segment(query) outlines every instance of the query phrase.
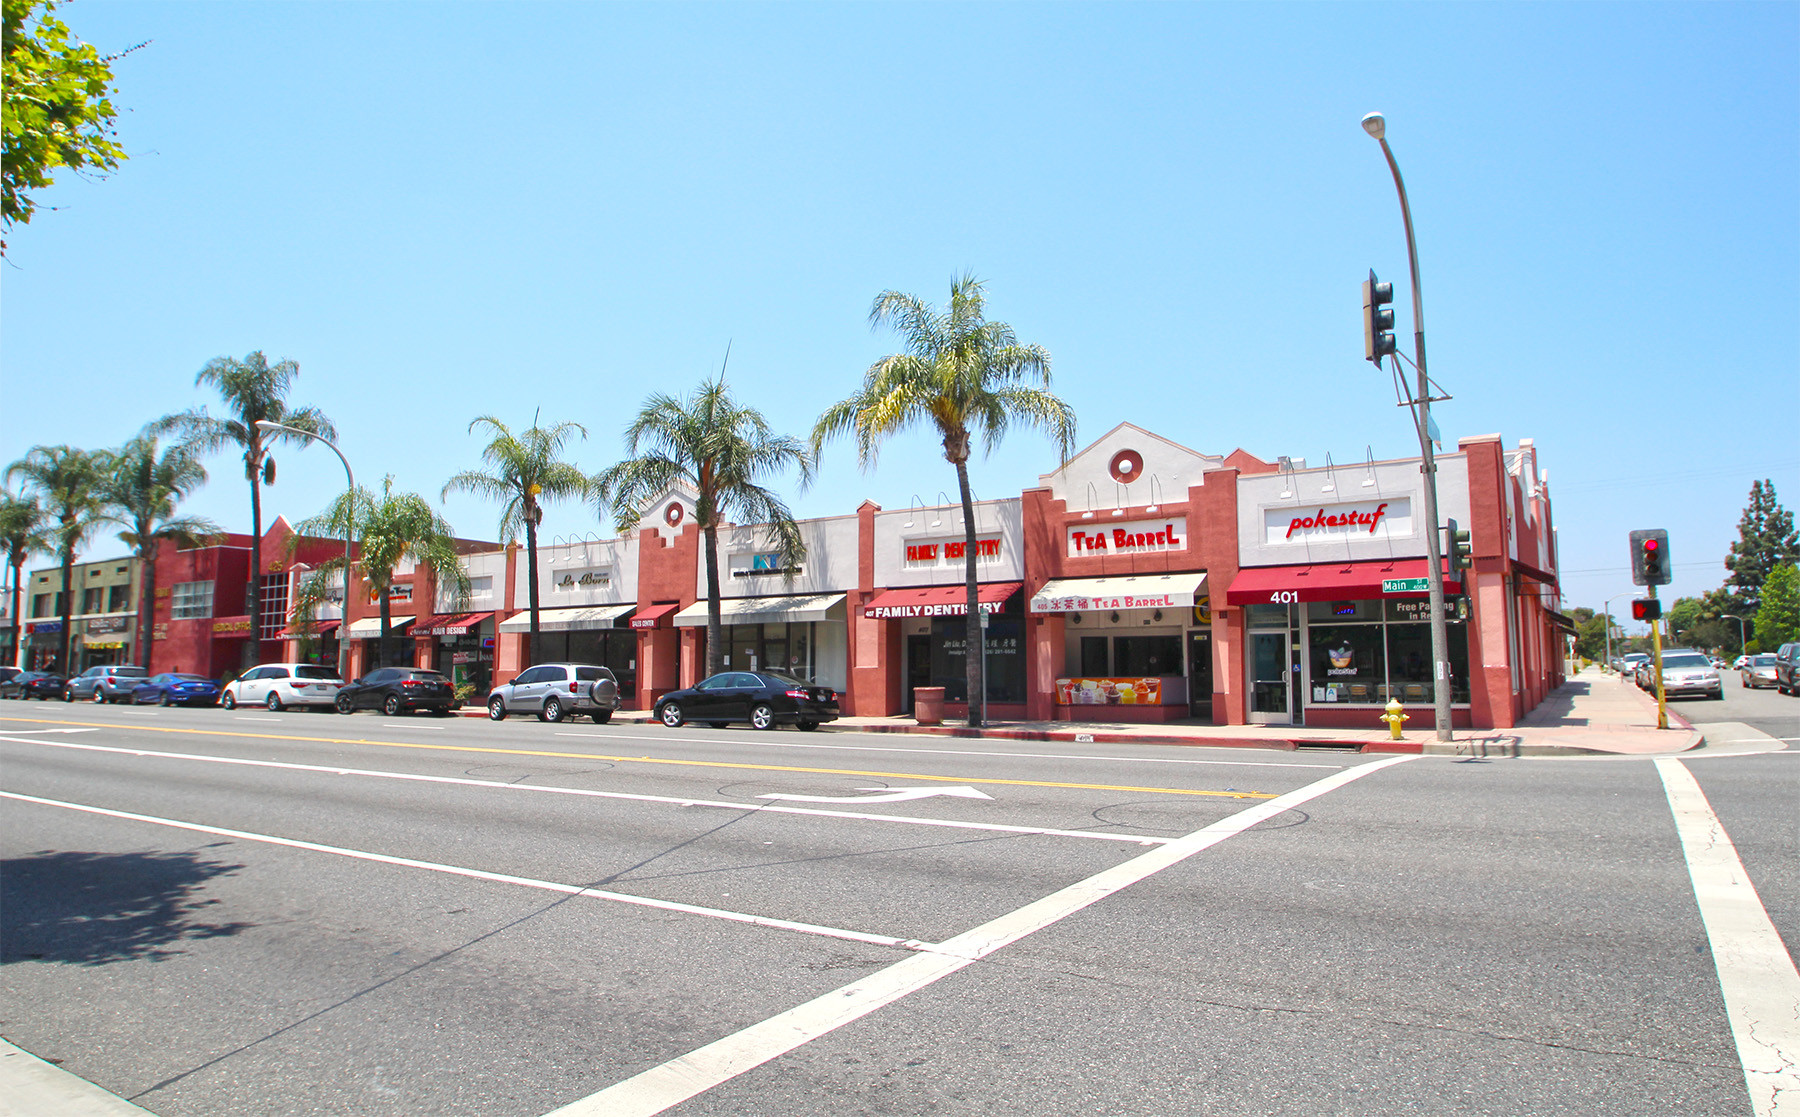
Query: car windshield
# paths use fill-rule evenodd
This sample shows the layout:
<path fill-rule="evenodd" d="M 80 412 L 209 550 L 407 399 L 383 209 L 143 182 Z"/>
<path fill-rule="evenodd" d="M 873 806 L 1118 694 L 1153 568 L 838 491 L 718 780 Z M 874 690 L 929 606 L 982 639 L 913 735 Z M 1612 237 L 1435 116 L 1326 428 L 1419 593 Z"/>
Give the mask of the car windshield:
<path fill-rule="evenodd" d="M 204 676 L 189 674 L 173 674 L 171 678 L 182 681 L 206 681 Z"/>
<path fill-rule="evenodd" d="M 295 669 L 296 677 L 307 679 L 330 680 L 337 680 L 339 676 L 335 670 L 327 667 L 310 665 L 297 665 Z"/>
<path fill-rule="evenodd" d="M 809 686 L 806 682 L 786 673 L 770 671 L 764 673 L 768 678 L 779 684 L 798 686 Z"/>
<path fill-rule="evenodd" d="M 1707 668 L 1712 666 L 1708 657 L 1696 654 L 1666 655 L 1663 660 L 1664 670 L 1677 669 Z"/>
<path fill-rule="evenodd" d="M 592 681 L 613 680 L 613 675 L 609 669 L 602 667 L 577 667 L 576 676 L 579 681 Z"/>
<path fill-rule="evenodd" d="M 1761 654 L 1749 658 L 1749 662 L 1751 666 L 1774 666 L 1777 662 L 1775 654 Z"/>
<path fill-rule="evenodd" d="M 116 677 L 125 678 L 142 678 L 147 676 L 146 670 L 142 668 L 132 667 L 114 669 L 111 673 Z"/>
<path fill-rule="evenodd" d="M 440 673 L 432 671 L 416 671 L 411 673 L 409 677 L 415 680 L 430 682 L 448 682 L 448 678 Z"/>

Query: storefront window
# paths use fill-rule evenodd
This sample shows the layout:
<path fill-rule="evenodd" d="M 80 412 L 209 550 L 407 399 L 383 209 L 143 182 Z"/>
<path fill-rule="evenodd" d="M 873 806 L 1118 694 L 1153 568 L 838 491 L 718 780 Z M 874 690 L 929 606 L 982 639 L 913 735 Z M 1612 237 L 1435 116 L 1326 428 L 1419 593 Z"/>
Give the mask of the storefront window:
<path fill-rule="evenodd" d="M 1183 674 L 1181 637 L 1177 634 L 1116 636 L 1113 642 L 1114 674 L 1120 677 L 1144 677 Z"/>
<path fill-rule="evenodd" d="M 1309 628 L 1312 695 L 1313 702 L 1367 703 L 1387 701 L 1382 691 L 1386 668 L 1383 645 L 1383 627 L 1378 624 L 1350 625 L 1315 625 Z"/>
<path fill-rule="evenodd" d="M 1429 613 L 1423 601 L 1314 602 L 1307 605 L 1311 701 L 1315 704 L 1384 704 L 1393 698 L 1415 706 L 1434 702 L 1430 625 L 1424 622 Z M 1446 628 L 1454 704 L 1470 701 L 1467 624 L 1453 619 Z M 1455 617 L 1455 605 L 1446 605 L 1447 614 Z"/>
<path fill-rule="evenodd" d="M 1104 636 L 1083 636 L 1080 640 L 1080 652 L 1079 675 L 1086 677 L 1108 677 L 1111 673 L 1109 658 L 1109 638 Z"/>
<path fill-rule="evenodd" d="M 208 618 L 212 616 L 214 583 L 209 581 L 176 584 L 171 590 L 171 619 L 191 619 Z"/>
<path fill-rule="evenodd" d="M 987 698 L 989 702 L 1023 703 L 1025 699 L 1024 618 L 997 614 L 990 616 L 986 634 L 986 658 Z M 944 687 L 946 701 L 965 703 L 968 699 L 965 652 L 967 645 L 967 619 L 963 617 L 934 619 L 931 648 L 931 685 Z"/>

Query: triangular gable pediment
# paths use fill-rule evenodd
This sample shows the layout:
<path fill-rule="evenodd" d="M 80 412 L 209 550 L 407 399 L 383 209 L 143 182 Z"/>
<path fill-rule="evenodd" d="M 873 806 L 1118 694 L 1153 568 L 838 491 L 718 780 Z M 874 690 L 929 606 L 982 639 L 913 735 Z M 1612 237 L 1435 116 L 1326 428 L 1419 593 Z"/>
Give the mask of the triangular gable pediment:
<path fill-rule="evenodd" d="M 1123 422 L 1072 456 L 1065 468 L 1040 476 L 1039 485 L 1072 508 L 1097 508 L 1186 499 L 1188 487 L 1200 484 L 1204 472 L 1221 467 L 1222 456 L 1203 454 L 1129 422 Z"/>

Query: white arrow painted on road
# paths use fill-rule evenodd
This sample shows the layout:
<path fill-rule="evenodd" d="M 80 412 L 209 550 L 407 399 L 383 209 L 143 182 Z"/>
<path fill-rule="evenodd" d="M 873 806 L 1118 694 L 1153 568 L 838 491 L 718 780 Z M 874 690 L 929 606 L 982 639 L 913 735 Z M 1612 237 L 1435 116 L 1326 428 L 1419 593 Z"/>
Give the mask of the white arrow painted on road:
<path fill-rule="evenodd" d="M 99 730 L 92 728 L 58 728 L 6 731 L 8 735 L 15 735 L 19 733 L 48 734 L 74 734 L 95 732 Z"/>
<path fill-rule="evenodd" d="M 859 791 L 880 793 L 871 795 L 843 797 L 800 795 L 775 793 L 758 796 L 765 799 L 819 803 L 882 803 L 921 799 L 936 796 L 982 799 L 993 799 L 990 795 L 968 786 L 934 787 L 889 789 L 885 788 L 858 788 Z"/>

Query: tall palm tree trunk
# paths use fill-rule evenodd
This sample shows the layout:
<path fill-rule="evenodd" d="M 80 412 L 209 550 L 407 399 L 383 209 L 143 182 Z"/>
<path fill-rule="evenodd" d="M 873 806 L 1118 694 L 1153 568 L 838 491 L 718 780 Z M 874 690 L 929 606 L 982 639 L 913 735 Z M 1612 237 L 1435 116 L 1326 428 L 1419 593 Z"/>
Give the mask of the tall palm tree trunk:
<path fill-rule="evenodd" d="M 24 668 L 23 641 L 24 631 L 21 611 L 23 602 L 22 585 L 22 574 L 23 556 L 9 555 L 8 561 L 12 582 L 11 612 L 13 645 L 11 649 L 13 666 Z"/>
<path fill-rule="evenodd" d="M 965 657 L 969 725 L 974 728 L 986 725 L 986 694 L 983 657 L 984 647 L 979 606 L 976 559 L 976 529 L 971 491 L 965 457 L 955 461 L 960 495 L 964 516 L 965 551 L 964 555 L 967 598 L 966 652 Z"/>
<path fill-rule="evenodd" d="M 245 612 L 249 621 L 249 633 L 240 653 L 240 669 L 246 671 L 258 664 L 260 657 L 260 556 L 261 528 L 260 509 L 261 453 L 255 452 L 249 462 L 248 469 L 252 492 L 252 540 L 245 594 Z"/>
<path fill-rule="evenodd" d="M 378 644 L 378 659 L 377 666 L 389 666 L 393 654 L 391 626 L 391 604 L 387 585 L 380 589 L 379 615 L 381 622 L 381 629 Z"/>
<path fill-rule="evenodd" d="M 538 575 L 538 559 L 536 545 L 536 525 L 528 508 L 525 518 L 528 558 L 528 600 L 530 627 L 527 660 L 527 666 L 536 662 L 539 654 L 540 624 L 540 613 Z"/>
<path fill-rule="evenodd" d="M 723 671 L 723 653 L 716 517 L 709 516 L 704 530 L 705 544 L 705 562 L 708 596 L 706 664 L 708 677 Z"/>
<path fill-rule="evenodd" d="M 140 665 L 149 673 L 154 673 L 151 668 L 154 606 L 156 583 L 156 547 L 152 546 L 141 560 L 142 568 L 139 604 L 136 621 L 137 636 L 136 645 Z"/>
<path fill-rule="evenodd" d="M 75 589 L 72 584 L 74 557 L 74 547 L 65 543 L 61 556 L 62 581 L 64 588 L 62 596 L 60 647 L 60 660 L 56 669 L 66 676 L 72 674 L 71 652 L 72 648 L 72 622 Z"/>

